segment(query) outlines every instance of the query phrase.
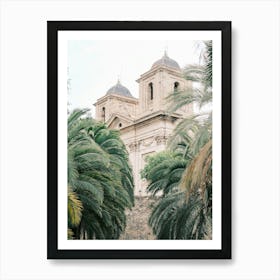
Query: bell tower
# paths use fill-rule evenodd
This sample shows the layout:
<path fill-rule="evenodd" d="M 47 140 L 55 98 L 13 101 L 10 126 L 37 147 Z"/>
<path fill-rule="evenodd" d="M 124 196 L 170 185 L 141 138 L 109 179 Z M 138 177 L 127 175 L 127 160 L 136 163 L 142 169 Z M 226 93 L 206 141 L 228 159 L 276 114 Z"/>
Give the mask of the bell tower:
<path fill-rule="evenodd" d="M 176 61 L 168 57 L 166 50 L 163 57 L 155 62 L 152 66 L 150 70 L 141 75 L 137 81 L 139 84 L 139 115 L 144 116 L 157 111 L 162 110 L 166 110 L 168 106 L 166 102 L 166 97 L 171 93 L 177 90 L 181 90 L 189 86 L 190 86 L 190 82 L 184 79 L 180 67 Z"/>
<path fill-rule="evenodd" d="M 119 79 L 116 84 L 110 88 L 104 96 L 98 99 L 96 103 L 94 104 L 96 108 L 96 117 L 95 115 L 96 120 L 104 122 L 108 122 L 111 117 L 119 113 L 125 113 L 129 118 L 134 118 L 136 110 L 136 107 L 138 103 L 137 99 L 133 97 L 128 89 L 120 83 Z"/>

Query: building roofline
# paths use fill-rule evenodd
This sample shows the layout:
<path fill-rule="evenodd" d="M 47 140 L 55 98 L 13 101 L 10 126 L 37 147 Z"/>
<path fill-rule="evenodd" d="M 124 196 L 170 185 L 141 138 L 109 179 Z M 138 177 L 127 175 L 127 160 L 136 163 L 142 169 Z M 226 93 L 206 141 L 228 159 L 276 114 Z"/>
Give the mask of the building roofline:
<path fill-rule="evenodd" d="M 150 114 L 142 117 L 134 121 L 133 122 L 133 123 L 120 129 L 120 130 L 124 130 L 132 127 L 135 126 L 140 123 L 144 123 L 152 119 L 159 117 L 166 117 L 172 119 L 180 119 L 182 118 L 182 114 L 174 113 L 168 113 L 167 111 L 159 110 L 161 111 L 157 111 Z"/>
<path fill-rule="evenodd" d="M 134 97 L 123 96 L 121 95 L 115 94 L 111 94 L 109 95 L 105 95 L 101 97 L 94 103 L 92 104 L 95 106 L 100 103 L 106 100 L 111 98 L 115 98 L 120 100 L 135 104 L 139 102 L 139 99 Z"/>
<path fill-rule="evenodd" d="M 110 118 L 106 121 L 106 122 L 109 127 L 111 123 L 112 124 L 113 121 L 117 118 L 122 119 L 130 123 L 133 123 L 134 119 L 131 118 L 118 113 L 113 113 Z"/>
<path fill-rule="evenodd" d="M 174 68 L 169 67 L 164 65 L 158 65 L 154 67 L 140 75 L 140 78 L 137 79 L 136 82 L 140 83 L 140 80 L 144 79 L 153 75 L 157 72 L 161 70 L 166 70 L 166 71 L 179 76 L 183 76 L 182 74 L 182 70 Z"/>

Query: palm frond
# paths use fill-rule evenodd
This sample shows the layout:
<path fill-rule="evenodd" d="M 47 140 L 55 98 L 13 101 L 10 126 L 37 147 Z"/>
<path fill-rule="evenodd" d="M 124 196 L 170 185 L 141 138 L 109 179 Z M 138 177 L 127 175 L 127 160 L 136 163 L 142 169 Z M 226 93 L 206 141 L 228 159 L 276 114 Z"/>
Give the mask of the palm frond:
<path fill-rule="evenodd" d="M 81 220 L 82 213 L 83 207 L 82 203 L 79 198 L 77 194 L 74 192 L 70 186 L 68 186 L 68 220 L 70 225 L 73 226 L 78 226 Z"/>
<path fill-rule="evenodd" d="M 198 153 L 194 158 L 186 169 L 186 170 L 182 177 L 180 184 L 180 189 L 185 191 L 186 195 L 186 200 L 187 202 L 192 193 L 199 191 L 200 193 L 204 193 L 207 185 L 212 185 L 212 140 L 209 140 Z"/>
<path fill-rule="evenodd" d="M 126 223 L 125 209 L 133 206 L 134 197 L 133 194 L 134 185 L 131 167 L 128 162 L 128 154 L 118 132 L 108 129 L 105 124 L 96 122 L 90 118 L 85 118 L 84 115 L 88 110 L 76 110 L 68 117 L 68 181 L 83 206 L 83 210 L 80 216 L 79 222 L 72 222 L 69 220 L 68 226 L 72 233 L 71 238 L 78 239 L 117 239 L 125 227 Z M 73 212 L 70 207 L 69 216 Z"/>

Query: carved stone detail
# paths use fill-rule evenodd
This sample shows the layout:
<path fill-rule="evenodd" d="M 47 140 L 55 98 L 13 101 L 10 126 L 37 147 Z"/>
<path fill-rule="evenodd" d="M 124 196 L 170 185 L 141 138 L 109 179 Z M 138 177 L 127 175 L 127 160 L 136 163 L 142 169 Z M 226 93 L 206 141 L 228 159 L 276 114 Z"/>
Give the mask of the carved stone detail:
<path fill-rule="evenodd" d="M 148 137 L 150 138 L 142 139 L 140 142 L 140 144 L 146 147 L 151 146 L 155 139 L 154 137 Z"/>
<path fill-rule="evenodd" d="M 139 151 L 139 149 L 140 143 L 138 142 L 133 142 L 129 144 L 128 143 L 128 147 L 131 153 L 132 152 Z"/>
<path fill-rule="evenodd" d="M 159 135 L 161 136 L 156 136 L 155 139 L 157 144 L 166 144 L 168 139 L 168 137 L 164 135 Z"/>

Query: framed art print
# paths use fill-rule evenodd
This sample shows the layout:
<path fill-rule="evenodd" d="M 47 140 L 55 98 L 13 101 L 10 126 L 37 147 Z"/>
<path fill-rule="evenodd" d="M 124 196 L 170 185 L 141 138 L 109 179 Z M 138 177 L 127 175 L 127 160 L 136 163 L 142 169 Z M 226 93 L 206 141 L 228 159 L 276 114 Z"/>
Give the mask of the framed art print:
<path fill-rule="evenodd" d="M 48 259 L 231 259 L 231 22 L 224 21 L 210 22 L 145 22 L 49 21 L 47 25 L 48 31 L 48 234 Z"/>

